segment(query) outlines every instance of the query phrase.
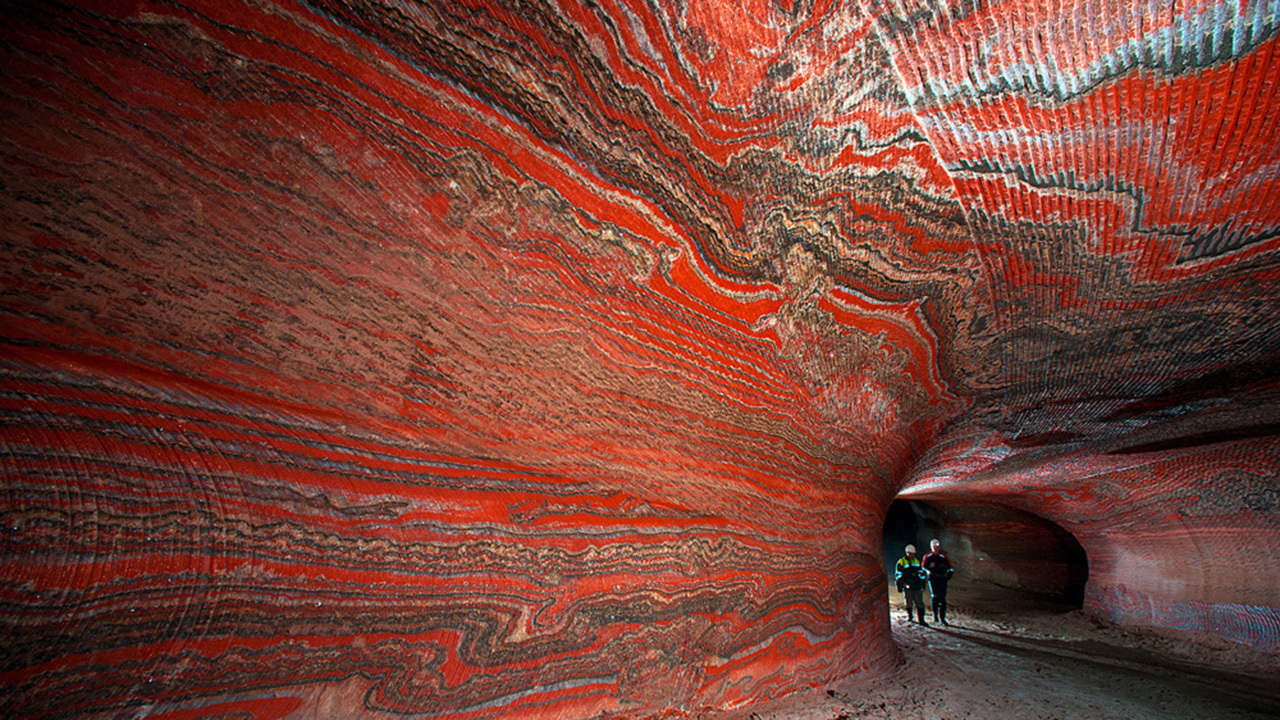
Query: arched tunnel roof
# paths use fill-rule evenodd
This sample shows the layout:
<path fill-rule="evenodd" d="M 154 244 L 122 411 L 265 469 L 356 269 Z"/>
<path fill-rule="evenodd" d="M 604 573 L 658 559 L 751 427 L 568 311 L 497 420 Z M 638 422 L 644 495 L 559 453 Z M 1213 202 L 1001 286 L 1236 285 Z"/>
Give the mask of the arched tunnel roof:
<path fill-rule="evenodd" d="M 1267 649 L 1280 642 L 1276 533 L 1280 528 L 1280 100 L 1280 7 L 1274 2 L 686 0 L 86 2 L 11 5 L 1 32 L 3 248 L 0 356 L 4 628 L 12 639 L 3 697 L 38 717 L 138 710 L 348 714 L 643 716 L 737 707 L 882 664 L 894 653 L 882 615 L 881 522 L 892 498 L 1005 504 L 1065 527 L 1090 554 L 1086 609 L 1123 623 L 1207 632 Z"/>

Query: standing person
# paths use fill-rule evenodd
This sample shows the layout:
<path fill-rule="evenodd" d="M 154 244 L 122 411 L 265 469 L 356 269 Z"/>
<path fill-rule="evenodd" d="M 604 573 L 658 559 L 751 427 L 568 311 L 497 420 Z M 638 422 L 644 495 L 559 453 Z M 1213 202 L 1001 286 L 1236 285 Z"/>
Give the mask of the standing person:
<path fill-rule="evenodd" d="M 946 607 L 947 583 L 954 573 L 954 569 L 948 556 L 941 549 L 940 540 L 933 539 L 930 544 L 931 551 L 923 558 L 922 567 L 927 575 L 930 590 L 933 618 L 936 622 L 940 621 L 944 626 L 949 626 L 946 617 Z"/>
<path fill-rule="evenodd" d="M 913 614 L 913 606 L 918 610 L 919 624 L 926 625 L 923 593 L 926 582 L 926 577 L 920 559 L 916 557 L 916 548 L 912 545 L 907 545 L 905 549 L 905 556 L 897 561 L 895 569 L 895 580 L 898 591 L 903 593 L 905 597 L 907 613 L 907 619 L 914 622 Z"/>

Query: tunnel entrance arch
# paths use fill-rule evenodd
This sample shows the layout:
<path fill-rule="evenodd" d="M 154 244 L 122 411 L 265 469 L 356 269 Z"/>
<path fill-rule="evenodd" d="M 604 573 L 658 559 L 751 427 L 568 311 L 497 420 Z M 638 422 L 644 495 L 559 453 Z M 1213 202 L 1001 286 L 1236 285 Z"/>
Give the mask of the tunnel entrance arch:
<path fill-rule="evenodd" d="M 891 589 L 893 566 L 907 544 L 914 544 L 921 556 L 927 552 L 931 539 L 938 538 L 958 570 L 948 592 L 952 605 L 1032 606 L 1065 610 L 1082 609 L 1088 577 L 1088 557 L 1083 547 L 1070 532 L 1046 518 L 1008 506 L 971 500 L 899 499 L 890 504 L 883 527 L 883 552 Z"/>

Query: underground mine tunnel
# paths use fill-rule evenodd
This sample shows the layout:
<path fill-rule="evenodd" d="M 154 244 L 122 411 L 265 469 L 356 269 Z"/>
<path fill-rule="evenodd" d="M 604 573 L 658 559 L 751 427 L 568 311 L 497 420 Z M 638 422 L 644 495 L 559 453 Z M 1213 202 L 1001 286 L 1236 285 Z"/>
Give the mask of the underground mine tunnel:
<path fill-rule="evenodd" d="M 1009 606 L 1036 606 L 1064 610 L 1083 608 L 1088 574 L 1088 555 L 1075 537 L 1054 522 L 1005 506 L 985 503 L 908 500 L 895 500 L 889 507 L 883 528 L 884 566 L 891 569 L 909 544 L 917 549 L 920 558 L 930 551 L 931 542 L 936 539 L 959 575 L 948 584 L 952 604 L 982 605 L 999 610 Z"/>
<path fill-rule="evenodd" d="M 0 352 L 2 715 L 29 717 L 630 718 L 725 714 L 893 669 L 916 638 L 891 622 L 883 553 L 889 508 L 917 508 L 984 582 L 1056 596 L 1107 627 L 1198 638 L 1231 652 L 1280 653 L 1280 142 L 1280 10 L 1274 2 L 748 0 L 458 0 L 53 0 L 3 5 L 0 176 L 3 247 Z"/>

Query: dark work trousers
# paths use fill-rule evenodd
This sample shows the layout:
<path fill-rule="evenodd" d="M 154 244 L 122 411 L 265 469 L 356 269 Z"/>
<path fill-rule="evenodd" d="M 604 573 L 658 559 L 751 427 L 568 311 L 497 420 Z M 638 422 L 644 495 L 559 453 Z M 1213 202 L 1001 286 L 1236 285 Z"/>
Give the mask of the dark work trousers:
<path fill-rule="evenodd" d="M 929 582 L 931 597 L 933 616 L 935 621 L 939 621 L 946 622 L 946 600 L 948 579 L 944 578 L 939 578 L 935 579 L 931 578 Z"/>

